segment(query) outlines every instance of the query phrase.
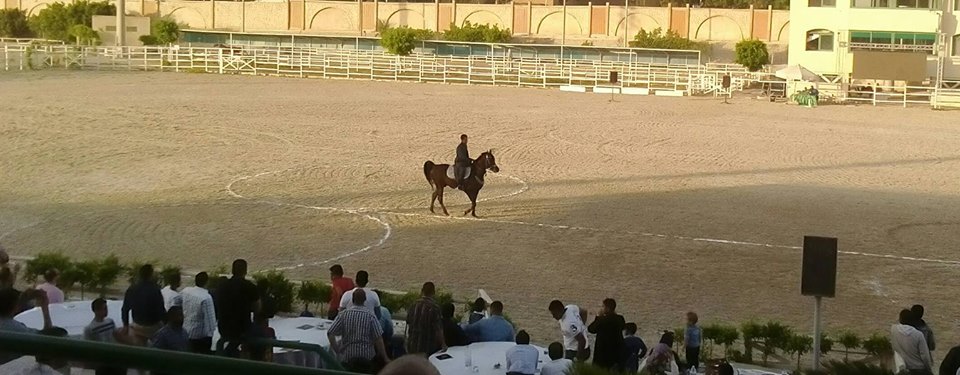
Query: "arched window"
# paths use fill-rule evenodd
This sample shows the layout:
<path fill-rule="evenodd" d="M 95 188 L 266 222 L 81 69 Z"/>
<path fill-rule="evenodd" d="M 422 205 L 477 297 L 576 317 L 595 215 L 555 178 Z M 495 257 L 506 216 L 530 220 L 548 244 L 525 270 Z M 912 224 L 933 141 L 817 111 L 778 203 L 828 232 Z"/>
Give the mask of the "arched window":
<path fill-rule="evenodd" d="M 817 29 L 806 32 L 806 51 L 832 51 L 834 47 L 834 33 L 828 30 Z"/>

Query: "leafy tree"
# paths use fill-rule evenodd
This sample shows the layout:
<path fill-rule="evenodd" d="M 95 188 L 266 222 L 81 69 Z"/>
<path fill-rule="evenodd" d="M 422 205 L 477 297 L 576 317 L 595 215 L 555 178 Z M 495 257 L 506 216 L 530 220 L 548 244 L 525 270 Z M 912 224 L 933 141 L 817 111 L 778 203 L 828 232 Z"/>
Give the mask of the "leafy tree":
<path fill-rule="evenodd" d="M 86 289 L 93 286 L 95 282 L 96 274 L 99 268 L 99 262 L 94 260 L 89 260 L 75 263 L 72 267 L 61 274 L 60 280 L 61 288 L 71 288 L 74 284 L 79 284 L 81 296 L 81 299 L 85 299 L 85 293 Z"/>
<path fill-rule="evenodd" d="M 320 282 L 312 281 L 303 281 L 297 291 L 297 299 L 304 303 L 304 311 L 309 313 L 309 305 L 314 304 L 318 305 L 318 311 L 322 312 L 323 303 L 329 300 L 332 293 L 332 288 L 328 285 Z"/>
<path fill-rule="evenodd" d="M 870 354 L 876 357 L 882 357 L 890 354 L 893 352 L 890 342 L 887 337 L 879 334 L 875 334 L 861 342 L 861 347 Z"/>
<path fill-rule="evenodd" d="M 273 299 L 276 304 L 276 310 L 279 312 L 289 312 L 293 311 L 294 291 L 295 287 L 294 283 L 287 279 L 283 272 L 277 271 L 269 271 L 255 274 L 254 273 L 253 278 L 261 293 L 266 295 Z"/>
<path fill-rule="evenodd" d="M 61 272 L 68 272 L 72 267 L 72 263 L 69 257 L 61 253 L 41 253 L 32 259 L 26 262 L 26 266 L 24 270 L 23 279 L 29 283 L 36 283 L 38 279 L 42 279 L 42 277 L 47 270 L 55 269 Z"/>
<path fill-rule="evenodd" d="M 763 342 L 762 353 L 764 365 L 768 366 L 768 359 L 769 355 L 775 353 L 776 349 L 784 349 L 793 334 L 792 329 L 778 322 L 771 321 L 762 326 L 762 331 L 761 339 Z"/>
<path fill-rule="evenodd" d="M 434 34 L 429 30 L 419 29 L 415 29 L 404 26 L 393 28 L 388 28 L 381 32 L 381 46 L 385 48 L 389 53 L 401 56 L 408 56 L 416 47 L 417 43 L 429 38 Z"/>
<path fill-rule="evenodd" d="M 14 8 L 9 8 L 7 9 L 0 9 L 0 37 L 13 38 L 26 38 L 32 36 L 32 32 L 30 29 L 26 14 L 24 11 Z"/>
<path fill-rule="evenodd" d="M 707 47 L 707 43 L 693 41 L 687 38 L 682 37 L 674 31 L 668 30 L 664 33 L 663 28 L 657 28 L 649 32 L 643 29 L 641 29 L 630 43 L 630 47 L 661 49 L 688 50 L 697 50 L 704 51 Z"/>
<path fill-rule="evenodd" d="M 77 45 L 84 45 L 82 44 L 90 45 L 99 44 L 100 40 L 99 33 L 88 26 L 77 24 L 79 25 L 74 25 L 70 28 L 69 33 L 71 37 L 75 38 Z"/>
<path fill-rule="evenodd" d="M 749 322 L 742 324 L 741 328 L 743 336 L 744 346 L 745 352 L 743 358 L 752 363 L 753 359 L 753 350 L 756 345 L 758 340 L 763 336 L 763 326 L 755 322 Z"/>
<path fill-rule="evenodd" d="M 98 262 L 97 268 L 94 276 L 94 280 L 92 285 L 98 289 L 101 297 L 105 296 L 106 290 L 109 287 L 115 284 L 124 272 L 125 268 L 120 262 L 118 256 L 111 254 Z"/>
<path fill-rule="evenodd" d="M 92 28 L 92 16 L 97 15 L 116 15 L 115 6 L 107 2 L 89 2 L 85 0 L 79 0 L 67 5 L 59 2 L 51 4 L 29 20 L 30 25 L 36 35 L 44 38 L 60 40 L 70 42 L 76 37 L 70 33 L 74 25 L 83 25 Z"/>
<path fill-rule="evenodd" d="M 832 351 L 834 346 L 835 342 L 832 338 L 823 333 L 822 332 L 821 339 L 820 350 L 821 354 L 826 354 Z"/>
<path fill-rule="evenodd" d="M 752 72 L 760 70 L 765 65 L 770 63 L 770 56 L 766 44 L 760 40 L 752 39 L 739 41 L 735 47 L 735 62 L 742 65 Z"/>
<path fill-rule="evenodd" d="M 838 336 L 837 340 L 844 348 L 844 359 L 845 361 L 849 360 L 849 353 L 852 351 L 860 348 L 862 340 L 857 334 L 853 332 L 848 331 L 842 333 Z"/>
<path fill-rule="evenodd" d="M 794 334 L 787 337 L 783 350 L 788 353 L 796 355 L 797 359 L 797 370 L 799 371 L 801 367 L 801 359 L 803 355 L 810 352 L 814 341 L 812 337 Z"/>
<path fill-rule="evenodd" d="M 459 28 L 456 24 L 451 23 L 450 28 L 443 33 L 443 38 L 452 41 L 474 42 L 497 43 L 504 43 L 509 41 L 513 37 L 509 29 L 501 29 L 496 25 L 492 25 L 487 24 L 479 25 L 473 24 L 466 20 L 463 26 Z"/>
<path fill-rule="evenodd" d="M 160 18 L 153 22 L 151 26 L 151 35 L 155 38 L 157 45 L 165 45 L 177 42 L 179 40 L 180 32 L 179 25 L 174 20 L 167 18 Z"/>

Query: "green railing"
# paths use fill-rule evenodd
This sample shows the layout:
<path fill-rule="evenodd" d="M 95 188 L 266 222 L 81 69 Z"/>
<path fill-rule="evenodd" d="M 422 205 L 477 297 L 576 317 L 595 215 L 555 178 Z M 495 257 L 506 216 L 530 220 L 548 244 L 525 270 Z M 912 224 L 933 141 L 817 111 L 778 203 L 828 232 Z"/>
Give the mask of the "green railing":
<path fill-rule="evenodd" d="M 5 352 L 14 352 L 25 355 L 41 356 L 81 363 L 106 364 L 117 367 L 180 374 L 188 374 L 273 375 L 356 375 L 342 370 L 314 369 L 206 355 L 167 351 L 131 346 L 85 341 L 75 339 L 44 336 L 35 334 L 0 332 L 0 347 Z M 274 341 L 270 340 L 263 343 L 274 346 L 301 349 L 306 348 L 312 351 L 316 349 L 307 344 Z M 320 354 L 326 363 L 329 355 Z M 326 353 L 321 347 L 320 352 Z"/>

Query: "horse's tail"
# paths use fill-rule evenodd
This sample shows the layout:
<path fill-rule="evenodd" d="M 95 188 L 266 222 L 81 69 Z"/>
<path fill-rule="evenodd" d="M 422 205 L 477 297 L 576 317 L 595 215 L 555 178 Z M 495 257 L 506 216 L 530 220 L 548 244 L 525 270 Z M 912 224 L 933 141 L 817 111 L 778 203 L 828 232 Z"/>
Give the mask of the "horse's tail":
<path fill-rule="evenodd" d="M 436 165 L 431 161 L 426 161 L 423 168 L 425 177 L 430 185 L 434 187 L 434 182 L 430 177 L 430 173 L 434 167 Z"/>

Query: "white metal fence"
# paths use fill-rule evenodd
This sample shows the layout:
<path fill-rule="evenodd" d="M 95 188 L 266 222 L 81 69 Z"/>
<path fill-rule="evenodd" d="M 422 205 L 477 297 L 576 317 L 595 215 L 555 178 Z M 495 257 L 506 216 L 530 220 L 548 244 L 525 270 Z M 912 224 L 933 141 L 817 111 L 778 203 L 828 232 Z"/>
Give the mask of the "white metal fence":
<path fill-rule="evenodd" d="M 87 47 L 14 43 L 2 45 L 2 69 L 6 71 L 60 68 L 94 70 L 182 71 L 224 74 L 244 74 L 355 79 L 549 87 L 566 85 L 609 86 L 609 73 L 615 71 L 621 79 L 614 86 L 677 91 L 686 95 L 711 92 L 719 81 L 716 77 L 725 74 L 738 75 L 741 82 L 755 74 L 727 66 L 675 66 L 620 62 L 604 62 L 589 60 L 565 60 L 534 58 L 514 58 L 502 56 L 471 56 L 463 57 L 428 55 L 396 56 L 374 51 L 337 50 L 301 47 L 240 47 L 212 48 L 186 47 Z"/>

